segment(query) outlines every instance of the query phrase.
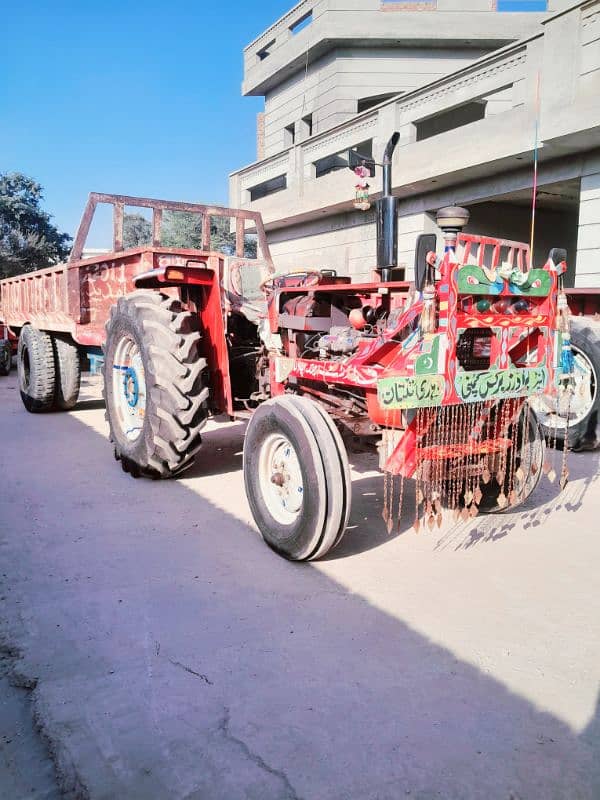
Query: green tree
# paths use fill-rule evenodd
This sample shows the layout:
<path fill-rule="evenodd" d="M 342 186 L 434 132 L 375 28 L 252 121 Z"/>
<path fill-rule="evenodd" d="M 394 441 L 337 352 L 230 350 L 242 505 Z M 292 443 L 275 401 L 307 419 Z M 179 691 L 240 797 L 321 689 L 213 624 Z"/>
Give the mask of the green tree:
<path fill-rule="evenodd" d="M 152 240 L 152 225 L 142 214 L 136 213 L 129 214 L 125 213 L 123 219 L 123 244 L 124 248 L 140 247 L 141 246 L 151 244 Z"/>
<path fill-rule="evenodd" d="M 165 246 L 198 249 L 202 249 L 202 228 L 201 217 L 196 213 L 165 211 L 162 220 L 162 242 Z M 230 232 L 230 221 L 228 217 L 211 216 L 211 250 L 230 255 L 235 255 L 236 237 L 235 232 Z M 244 248 L 246 258 L 255 258 L 257 254 L 256 239 L 246 234 Z"/>
<path fill-rule="evenodd" d="M 0 173 L 0 277 L 5 277 L 50 266 L 66 258 L 70 251 L 71 236 L 60 232 L 51 222 L 51 215 L 42 210 L 43 190 L 40 184 L 33 179 L 21 173 Z"/>

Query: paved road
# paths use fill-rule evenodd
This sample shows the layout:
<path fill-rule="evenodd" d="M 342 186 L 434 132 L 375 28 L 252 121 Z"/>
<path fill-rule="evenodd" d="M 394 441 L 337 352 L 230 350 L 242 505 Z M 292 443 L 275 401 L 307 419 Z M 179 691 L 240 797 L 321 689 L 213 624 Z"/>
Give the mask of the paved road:
<path fill-rule="evenodd" d="M 354 509 L 348 535 L 330 559 L 313 565 L 290 565 L 265 548 L 251 523 L 241 476 L 242 427 L 233 423 L 209 432 L 194 471 L 176 482 L 135 481 L 120 471 L 107 444 L 103 412 L 91 388 L 76 412 L 32 417 L 21 408 L 14 376 L 0 380 L 0 547 L 3 640 L 22 655 L 15 668 L 37 684 L 33 694 L 36 717 L 51 744 L 63 787 L 72 794 L 106 800 L 284 800 L 394 800 L 398 798 L 591 800 L 600 797 L 600 716 L 598 710 L 600 559 L 598 453 L 572 456 L 572 482 L 559 500 L 545 484 L 524 511 L 416 536 L 411 528 L 409 488 L 400 533 L 388 537 L 380 517 L 382 486 L 364 455 L 354 463 Z"/>

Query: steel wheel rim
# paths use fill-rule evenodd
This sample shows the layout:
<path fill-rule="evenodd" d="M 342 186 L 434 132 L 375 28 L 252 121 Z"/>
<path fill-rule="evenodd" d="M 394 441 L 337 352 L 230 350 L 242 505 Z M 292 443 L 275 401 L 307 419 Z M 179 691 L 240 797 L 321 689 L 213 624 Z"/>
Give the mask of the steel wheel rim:
<path fill-rule="evenodd" d="M 298 456 L 293 446 L 286 437 L 278 433 L 269 434 L 262 446 L 259 459 L 259 482 L 265 503 L 269 512 L 276 521 L 283 525 L 293 524 L 298 518 L 303 504 L 304 490 L 301 468 Z"/>
<path fill-rule="evenodd" d="M 571 345 L 574 362 L 574 389 L 569 402 L 567 393 L 563 393 L 560 402 L 553 402 L 553 398 L 546 396 L 542 396 L 530 402 L 536 413 L 541 424 L 548 429 L 566 430 L 567 420 L 567 409 L 569 426 L 577 425 L 588 415 L 595 402 L 598 389 L 594 367 L 586 354 L 575 345 Z"/>
<path fill-rule="evenodd" d="M 128 336 L 123 336 L 119 341 L 116 348 L 113 362 L 112 381 L 113 397 L 117 423 L 124 437 L 131 442 L 135 442 L 142 433 L 146 408 L 146 391 L 145 374 L 141 354 L 138 346 L 134 339 Z"/>

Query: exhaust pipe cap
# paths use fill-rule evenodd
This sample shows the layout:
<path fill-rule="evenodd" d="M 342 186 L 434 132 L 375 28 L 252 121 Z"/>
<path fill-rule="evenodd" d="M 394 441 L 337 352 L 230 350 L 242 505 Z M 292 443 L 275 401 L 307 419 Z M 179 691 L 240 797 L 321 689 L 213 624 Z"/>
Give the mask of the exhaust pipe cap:
<path fill-rule="evenodd" d="M 438 210 L 436 217 L 437 225 L 443 230 L 462 230 L 468 223 L 470 216 L 469 211 L 465 208 L 457 206 L 448 206 Z"/>

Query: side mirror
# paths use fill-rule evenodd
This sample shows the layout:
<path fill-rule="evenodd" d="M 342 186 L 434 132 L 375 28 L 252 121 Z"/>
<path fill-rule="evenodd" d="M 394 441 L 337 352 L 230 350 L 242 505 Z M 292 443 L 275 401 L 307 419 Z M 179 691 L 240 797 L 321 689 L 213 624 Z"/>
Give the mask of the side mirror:
<path fill-rule="evenodd" d="M 566 262 L 567 258 L 567 253 L 566 249 L 560 248 L 552 248 L 549 253 L 549 257 L 555 265 L 557 265 L 564 261 Z"/>
<path fill-rule="evenodd" d="M 437 244 L 437 238 L 435 233 L 429 234 L 420 234 L 417 240 L 415 248 L 414 278 L 415 282 L 415 290 L 422 291 L 426 281 L 428 269 L 429 268 L 426 259 L 427 253 L 432 251 L 435 252 Z"/>

